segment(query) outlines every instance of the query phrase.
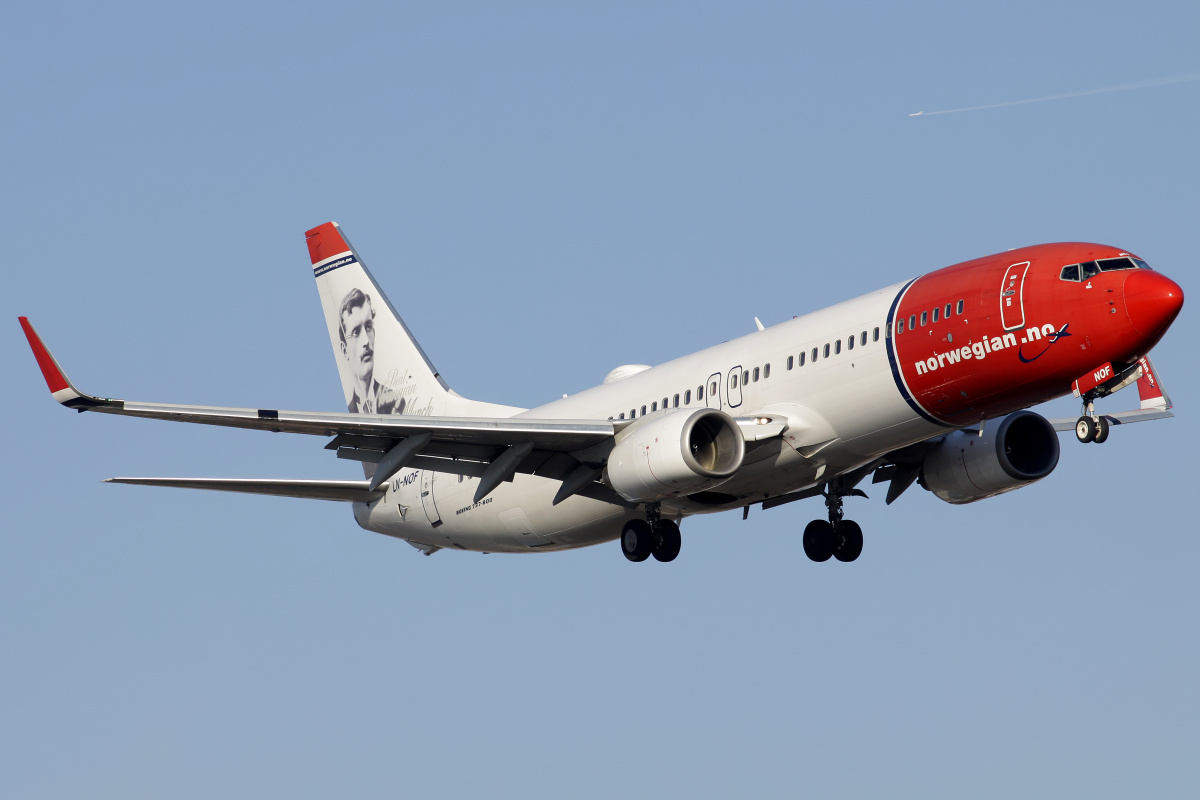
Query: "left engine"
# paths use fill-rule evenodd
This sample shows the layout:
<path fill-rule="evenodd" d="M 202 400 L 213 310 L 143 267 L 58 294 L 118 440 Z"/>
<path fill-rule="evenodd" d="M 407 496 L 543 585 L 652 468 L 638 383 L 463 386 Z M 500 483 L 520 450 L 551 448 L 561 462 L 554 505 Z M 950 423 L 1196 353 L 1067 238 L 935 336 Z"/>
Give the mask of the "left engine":
<path fill-rule="evenodd" d="M 957 431 L 948 435 L 925 459 L 922 470 L 922 485 L 944 501 L 954 504 L 970 503 L 1029 485 L 1049 475 L 1057 465 L 1060 451 L 1057 434 L 1047 419 L 1033 412 L 1025 410 L 986 422 L 981 436 L 977 430 Z"/>
<path fill-rule="evenodd" d="M 658 417 L 650 417 L 626 430 L 609 455 L 605 470 L 608 483 L 625 499 L 634 502 L 651 502 L 710 489 L 728 480 L 741 467 L 744 456 L 744 438 L 736 422 L 726 414 L 715 409 L 707 408 L 693 411 L 674 411 Z"/>

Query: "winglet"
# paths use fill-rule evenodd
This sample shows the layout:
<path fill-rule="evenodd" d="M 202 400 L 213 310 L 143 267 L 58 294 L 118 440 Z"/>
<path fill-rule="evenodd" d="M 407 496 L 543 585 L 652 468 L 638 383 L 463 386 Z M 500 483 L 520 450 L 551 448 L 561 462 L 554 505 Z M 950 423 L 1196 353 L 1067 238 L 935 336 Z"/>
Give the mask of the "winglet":
<path fill-rule="evenodd" d="M 56 360 L 42 341 L 34 328 L 26 317 L 20 316 L 19 320 L 48 387 L 57 402 L 73 407 L 84 407 L 104 403 L 98 398 L 94 398 L 75 389 Z"/>
<path fill-rule="evenodd" d="M 1157 409 L 1168 409 L 1172 408 L 1171 400 L 1164 390 L 1160 379 L 1149 357 L 1145 356 L 1139 360 L 1143 372 L 1137 382 L 1142 409 L 1152 408 Z"/>

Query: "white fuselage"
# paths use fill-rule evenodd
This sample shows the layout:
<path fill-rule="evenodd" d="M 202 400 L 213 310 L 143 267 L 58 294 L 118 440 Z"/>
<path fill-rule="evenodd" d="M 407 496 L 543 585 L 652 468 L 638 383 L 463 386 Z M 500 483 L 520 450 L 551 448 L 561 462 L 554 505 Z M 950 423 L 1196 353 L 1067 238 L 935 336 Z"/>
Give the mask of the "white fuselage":
<path fill-rule="evenodd" d="M 684 409 L 715 407 L 733 416 L 786 415 L 790 423 L 785 435 L 748 448 L 744 467 L 706 503 L 684 499 L 663 502 L 662 515 L 677 519 L 692 514 L 725 510 L 803 489 L 870 462 L 885 453 L 946 431 L 918 414 L 900 393 L 887 353 L 888 313 L 905 284 L 898 284 L 592 388 L 534 409 L 513 414 L 541 419 L 629 418 Z M 520 473 L 477 503 L 472 500 L 479 481 L 474 477 L 410 469 L 394 475 L 383 498 L 371 504 L 355 504 L 355 517 L 362 527 L 424 546 L 495 552 L 568 549 L 616 539 L 627 519 L 644 516 L 642 510 L 576 495 L 555 506 L 551 501 L 562 482 Z"/>

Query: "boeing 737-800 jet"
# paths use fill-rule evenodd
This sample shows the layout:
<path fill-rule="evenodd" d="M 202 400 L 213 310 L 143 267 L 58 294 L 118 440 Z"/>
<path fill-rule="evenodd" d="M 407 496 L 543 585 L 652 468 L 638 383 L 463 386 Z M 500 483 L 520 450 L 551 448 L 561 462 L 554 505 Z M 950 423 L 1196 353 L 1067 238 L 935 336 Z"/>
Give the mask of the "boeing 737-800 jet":
<path fill-rule="evenodd" d="M 807 524 L 802 542 L 812 560 L 855 561 L 863 547 L 862 530 L 843 515 L 843 497 L 865 494 L 857 486 L 868 476 L 886 483 L 889 504 L 915 482 L 947 503 L 969 503 L 1028 485 L 1049 475 L 1060 457 L 1056 430 L 1074 430 L 1081 442 L 1104 442 L 1112 425 L 1171 416 L 1170 404 L 1148 355 L 1183 307 L 1181 287 L 1129 252 L 1099 244 L 1063 243 L 1027 247 L 950 266 L 653 367 L 627 364 L 610 372 L 601 385 L 530 410 L 465 399 L 449 389 L 335 222 L 307 231 L 308 248 L 348 409 L 343 413 L 174 405 L 116 400 L 87 395 L 74 387 L 24 316 L 21 323 L 54 399 L 71 409 L 326 437 L 337 457 L 362 462 L 366 478 L 359 481 L 183 478 L 112 478 L 112 482 L 220 490 L 349 502 L 360 527 L 407 541 L 427 554 L 446 548 L 487 552 L 527 552 L 571 549 L 618 539 L 630 561 L 672 561 L 680 551 L 679 520 L 692 515 L 824 496 L 827 516 Z M 1079 419 L 1049 421 L 1027 407 L 1071 392 L 1082 400 Z M 1094 401 L 1136 382 L 1142 408 L 1100 415 Z"/>

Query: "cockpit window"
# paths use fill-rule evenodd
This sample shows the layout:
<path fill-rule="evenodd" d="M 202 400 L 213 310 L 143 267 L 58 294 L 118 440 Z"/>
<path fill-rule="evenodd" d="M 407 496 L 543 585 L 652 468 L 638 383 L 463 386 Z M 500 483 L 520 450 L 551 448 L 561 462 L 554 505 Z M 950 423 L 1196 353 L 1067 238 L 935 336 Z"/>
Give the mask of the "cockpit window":
<path fill-rule="evenodd" d="M 1100 270 L 1099 267 L 1095 261 L 1080 263 L 1081 277 L 1084 279 L 1088 279 L 1099 274 Z"/>
<path fill-rule="evenodd" d="M 1144 269 L 1152 269 L 1146 262 L 1140 259 L 1134 258 L 1133 260 L 1138 267 Z"/>
<path fill-rule="evenodd" d="M 1075 264 L 1063 267 L 1059 278 L 1066 281 L 1079 281 L 1080 277 L 1079 264 Z"/>
<path fill-rule="evenodd" d="M 1136 266 L 1131 259 L 1124 257 L 1119 258 L 1113 258 L 1101 260 L 1097 262 L 1101 271 L 1111 271 L 1118 270 L 1135 269 Z"/>

